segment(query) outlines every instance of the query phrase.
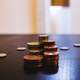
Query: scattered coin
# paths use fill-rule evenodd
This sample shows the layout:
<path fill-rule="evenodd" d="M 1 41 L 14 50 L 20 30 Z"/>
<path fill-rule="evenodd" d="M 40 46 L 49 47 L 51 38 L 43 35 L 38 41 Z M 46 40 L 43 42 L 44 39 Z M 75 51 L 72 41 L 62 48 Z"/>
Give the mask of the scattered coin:
<path fill-rule="evenodd" d="M 17 47 L 18 52 L 19 51 L 23 51 L 26 50 L 26 47 Z"/>
<path fill-rule="evenodd" d="M 8 55 L 5 53 L 0 53 L 0 58 L 6 57 Z"/>
<path fill-rule="evenodd" d="M 76 43 L 72 46 L 76 47 L 80 47 L 80 43 Z"/>
<path fill-rule="evenodd" d="M 60 47 L 60 50 L 69 50 L 69 47 L 65 47 L 67 46 L 63 47 Z"/>

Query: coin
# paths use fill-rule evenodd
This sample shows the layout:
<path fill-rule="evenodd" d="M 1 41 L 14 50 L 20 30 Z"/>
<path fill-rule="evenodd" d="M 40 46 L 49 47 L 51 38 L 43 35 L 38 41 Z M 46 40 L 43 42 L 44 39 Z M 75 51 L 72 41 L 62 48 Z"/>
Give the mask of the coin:
<path fill-rule="evenodd" d="M 80 43 L 76 43 L 72 46 L 76 47 L 80 47 Z"/>
<path fill-rule="evenodd" d="M 26 50 L 26 47 L 17 47 L 17 50 L 21 51 Z"/>
<path fill-rule="evenodd" d="M 0 58 L 6 57 L 8 55 L 5 53 L 0 53 Z"/>
<path fill-rule="evenodd" d="M 65 47 L 60 47 L 60 50 L 69 50 L 69 47 L 63 46 Z"/>

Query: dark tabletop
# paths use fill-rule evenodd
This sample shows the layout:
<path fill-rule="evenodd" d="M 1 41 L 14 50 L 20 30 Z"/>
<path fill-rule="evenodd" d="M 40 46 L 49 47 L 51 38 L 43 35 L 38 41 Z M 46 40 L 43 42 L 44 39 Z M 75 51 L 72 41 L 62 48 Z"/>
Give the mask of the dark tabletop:
<path fill-rule="evenodd" d="M 70 48 L 69 50 L 65 51 L 59 50 L 59 65 L 58 63 L 59 67 L 58 70 L 55 74 L 53 73 L 45 73 L 41 71 L 29 73 L 25 72 L 24 67 L 24 62 L 23 57 L 26 53 L 27 55 L 27 50 L 25 51 L 17 51 L 16 48 L 22 46 L 26 46 L 26 43 L 29 42 L 34 41 L 38 41 L 38 35 L 0 35 L 0 52 L 4 52 L 8 54 L 8 56 L 4 58 L 0 58 L 0 80 L 80 80 L 80 48 L 78 47 L 79 48 L 73 47 L 74 42 L 75 43 L 80 43 L 80 35 L 49 35 L 49 39 L 54 40 L 55 40 L 58 47 L 67 46 Z"/>

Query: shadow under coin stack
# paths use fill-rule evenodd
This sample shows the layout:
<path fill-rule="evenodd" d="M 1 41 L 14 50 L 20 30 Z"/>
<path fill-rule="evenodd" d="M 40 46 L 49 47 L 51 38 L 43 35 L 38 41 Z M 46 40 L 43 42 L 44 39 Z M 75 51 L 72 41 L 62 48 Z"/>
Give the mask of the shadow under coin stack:
<path fill-rule="evenodd" d="M 51 69 L 55 67 L 59 68 L 58 67 L 58 48 L 55 43 L 56 42 L 52 40 L 48 40 L 48 35 L 39 35 L 39 41 L 37 42 L 33 42 L 27 43 L 28 50 L 28 54 L 24 56 L 24 60 L 25 68 L 33 69 L 33 68 L 37 69 L 42 68 L 46 70 L 47 69 Z"/>

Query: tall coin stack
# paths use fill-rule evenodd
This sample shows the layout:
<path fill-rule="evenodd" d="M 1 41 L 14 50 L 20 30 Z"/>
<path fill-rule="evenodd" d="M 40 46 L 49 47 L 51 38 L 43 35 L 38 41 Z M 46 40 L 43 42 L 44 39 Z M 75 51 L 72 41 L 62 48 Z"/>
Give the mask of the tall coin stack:
<path fill-rule="evenodd" d="M 58 53 L 58 47 L 56 45 L 55 41 L 51 40 L 47 40 L 49 41 L 43 41 L 44 52 L 43 63 L 43 67 L 46 69 L 58 68 L 58 56 L 59 58 Z"/>

